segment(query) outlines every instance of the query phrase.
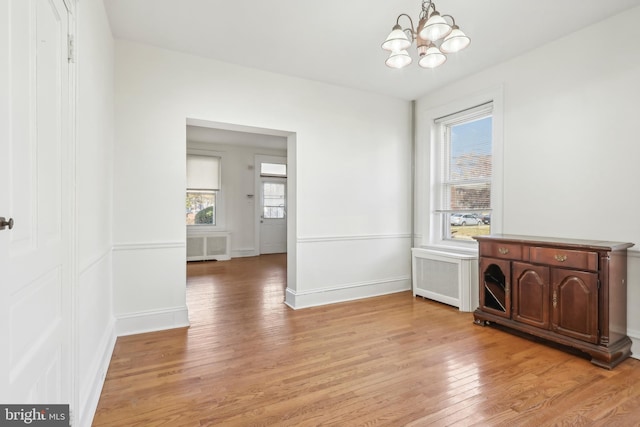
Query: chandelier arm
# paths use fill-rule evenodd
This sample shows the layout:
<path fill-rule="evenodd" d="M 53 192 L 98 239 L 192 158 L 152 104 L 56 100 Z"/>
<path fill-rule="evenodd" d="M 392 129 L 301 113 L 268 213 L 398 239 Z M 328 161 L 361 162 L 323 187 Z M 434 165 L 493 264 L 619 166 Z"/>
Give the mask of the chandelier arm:
<path fill-rule="evenodd" d="M 442 19 L 443 18 L 447 17 L 451 19 L 452 23 L 452 27 L 454 25 L 456 25 L 454 17 L 451 15 L 445 14 L 447 15 L 441 15 Z"/>
<path fill-rule="evenodd" d="M 408 19 L 410 23 L 410 28 L 404 29 L 403 30 L 404 32 L 409 31 L 412 39 L 415 39 L 416 35 L 416 33 L 412 19 L 408 14 L 402 13 L 397 18 L 396 24 L 399 25 L 400 18 L 403 16 L 407 18 L 409 18 Z"/>

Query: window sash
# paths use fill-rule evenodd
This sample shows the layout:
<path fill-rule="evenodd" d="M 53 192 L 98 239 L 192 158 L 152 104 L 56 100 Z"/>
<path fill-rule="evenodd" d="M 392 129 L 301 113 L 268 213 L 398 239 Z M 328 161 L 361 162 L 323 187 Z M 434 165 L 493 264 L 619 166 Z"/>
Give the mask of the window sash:
<path fill-rule="evenodd" d="M 187 208 L 186 225 L 191 226 L 216 225 L 217 201 L 217 192 L 203 191 L 187 191 L 186 196 Z"/>
<path fill-rule="evenodd" d="M 491 200 L 490 196 L 492 181 L 492 165 L 488 170 L 489 176 L 451 177 L 452 143 L 452 134 L 451 130 L 454 126 L 465 123 L 468 123 L 492 116 L 492 103 L 487 103 L 476 107 L 471 108 L 439 118 L 433 121 L 440 127 L 439 157 L 440 169 L 438 186 L 441 193 L 435 213 L 446 212 L 479 211 L 484 211 L 491 210 Z M 451 189 L 455 187 L 475 187 L 488 187 L 489 194 L 488 201 L 488 206 L 458 206 L 458 208 L 452 207 Z M 493 156 L 491 151 L 489 157 L 493 164 Z M 492 144 L 491 140 L 488 144 Z"/>

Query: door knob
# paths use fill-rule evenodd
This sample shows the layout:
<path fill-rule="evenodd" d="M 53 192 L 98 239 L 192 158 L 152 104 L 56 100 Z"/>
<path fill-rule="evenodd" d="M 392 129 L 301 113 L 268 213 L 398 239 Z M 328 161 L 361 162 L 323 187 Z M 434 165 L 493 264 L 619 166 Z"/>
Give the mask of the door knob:
<path fill-rule="evenodd" d="M 7 220 L 3 217 L 0 217 L 0 230 L 3 230 L 8 227 L 10 230 L 13 228 L 14 222 L 13 218 L 9 218 L 9 220 Z"/>

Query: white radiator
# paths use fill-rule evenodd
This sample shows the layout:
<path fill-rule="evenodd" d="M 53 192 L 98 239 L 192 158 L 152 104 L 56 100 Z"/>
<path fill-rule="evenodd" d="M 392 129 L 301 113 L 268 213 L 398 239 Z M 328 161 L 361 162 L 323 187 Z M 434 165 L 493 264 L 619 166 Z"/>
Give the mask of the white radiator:
<path fill-rule="evenodd" d="M 194 231 L 188 230 L 187 235 L 187 261 L 216 260 L 230 260 L 230 233 L 226 232 L 218 232 Z"/>
<path fill-rule="evenodd" d="M 478 306 L 478 259 L 476 255 L 454 253 L 421 248 L 412 248 L 412 270 L 413 296 L 417 295 L 457 307 L 462 311 L 474 311 Z"/>

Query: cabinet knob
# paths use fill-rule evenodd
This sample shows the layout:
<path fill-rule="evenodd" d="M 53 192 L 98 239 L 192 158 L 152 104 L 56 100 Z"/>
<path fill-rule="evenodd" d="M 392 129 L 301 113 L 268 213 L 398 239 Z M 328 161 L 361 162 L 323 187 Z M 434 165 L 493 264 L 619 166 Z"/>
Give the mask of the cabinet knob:
<path fill-rule="evenodd" d="M 565 255 L 554 255 L 555 260 L 559 262 L 563 262 L 567 260 L 567 256 Z"/>
<path fill-rule="evenodd" d="M 509 249 L 507 248 L 499 247 L 498 250 L 499 253 L 503 255 L 505 255 L 509 253 Z"/>

